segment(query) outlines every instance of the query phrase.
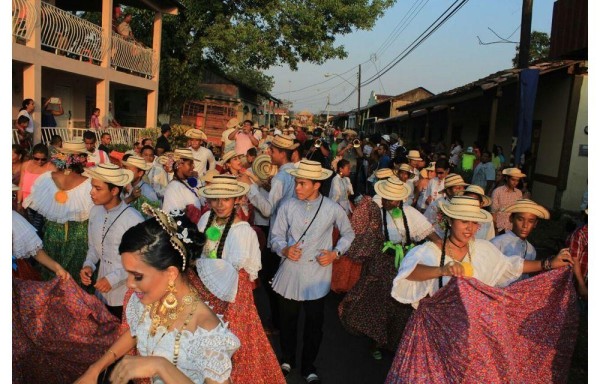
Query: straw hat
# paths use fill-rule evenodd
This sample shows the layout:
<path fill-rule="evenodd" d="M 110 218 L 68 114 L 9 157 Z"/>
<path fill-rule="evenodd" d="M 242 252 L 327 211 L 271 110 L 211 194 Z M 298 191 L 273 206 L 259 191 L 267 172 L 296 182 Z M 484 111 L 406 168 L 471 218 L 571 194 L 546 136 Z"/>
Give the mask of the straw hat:
<path fill-rule="evenodd" d="M 376 170 L 374 173 L 375 177 L 379 180 L 386 179 L 394 176 L 392 169 L 388 168 L 383 168 Z"/>
<path fill-rule="evenodd" d="M 213 178 L 220 175 L 220 172 L 215 169 L 210 169 L 212 170 L 208 170 L 203 176 L 202 175 L 199 179 L 204 182 L 213 182 Z"/>
<path fill-rule="evenodd" d="M 174 153 L 172 152 L 166 152 L 159 156 L 157 160 L 159 164 L 164 165 L 167 163 L 168 159 L 173 157 Z"/>
<path fill-rule="evenodd" d="M 276 135 L 271 144 L 273 146 L 281 149 L 290 150 L 296 149 L 300 144 L 298 143 L 294 143 L 294 142 L 293 138 L 287 135 Z"/>
<path fill-rule="evenodd" d="M 62 147 L 60 148 L 55 148 L 60 152 L 66 154 L 80 154 L 88 152 L 83 141 L 63 141 Z"/>
<path fill-rule="evenodd" d="M 492 215 L 488 212 L 480 208 L 480 204 L 477 198 L 465 196 L 455 196 L 449 202 L 441 201 L 439 207 L 445 215 L 451 218 L 468 221 L 481 222 L 492 222 Z"/>
<path fill-rule="evenodd" d="M 417 150 L 410 150 L 407 155 L 406 157 L 411 160 L 422 161 L 422 159 L 420 156 L 420 152 Z"/>
<path fill-rule="evenodd" d="M 405 200 L 408 196 L 410 192 L 408 187 L 397 177 L 393 176 L 385 180 L 381 180 L 375 183 L 374 188 L 377 194 L 383 198 L 392 201 L 401 201 Z"/>
<path fill-rule="evenodd" d="M 549 219 L 550 215 L 549 211 L 544 207 L 540 205 L 529 199 L 517 199 L 516 202 L 500 210 L 503 212 L 510 213 L 516 213 L 520 212 L 525 213 L 530 213 L 535 215 L 539 218 L 544 219 Z"/>
<path fill-rule="evenodd" d="M 492 201 L 490 197 L 486 196 L 484 191 L 483 188 L 477 185 L 471 184 L 464 191 L 464 193 L 473 193 L 479 195 L 482 199 L 482 207 L 486 207 L 491 205 Z"/>
<path fill-rule="evenodd" d="M 436 162 L 430 162 L 428 166 L 425 168 L 423 168 L 427 171 L 435 171 L 435 168 Z"/>
<path fill-rule="evenodd" d="M 343 134 L 346 134 L 350 136 L 358 136 L 357 132 L 351 129 L 348 129 L 344 131 Z"/>
<path fill-rule="evenodd" d="M 235 157 L 241 156 L 245 156 L 243 154 L 239 154 L 234 150 L 230 150 L 224 154 L 221 160 L 221 164 L 224 164 Z"/>
<path fill-rule="evenodd" d="M 239 125 L 239 120 L 236 118 L 232 118 L 227 122 L 226 127 L 227 129 L 234 128 L 238 127 Z"/>
<path fill-rule="evenodd" d="M 132 171 L 121 168 L 115 164 L 109 163 L 103 163 L 88 169 L 84 170 L 84 176 L 119 186 L 124 186 L 128 184 L 133 180 L 134 176 Z"/>
<path fill-rule="evenodd" d="M 272 176 L 276 174 L 278 170 L 277 166 L 272 164 L 270 155 L 264 155 L 264 154 L 256 157 L 252 165 L 252 170 L 255 175 L 261 180 L 265 180 Z"/>
<path fill-rule="evenodd" d="M 173 153 L 173 157 L 177 160 L 182 159 L 195 160 L 192 153 L 191 149 L 187 148 L 177 148 L 179 149 L 175 149 Z"/>
<path fill-rule="evenodd" d="M 241 182 L 238 182 L 235 176 L 229 175 L 214 175 L 210 185 L 202 187 L 198 190 L 199 195 L 208 198 L 227 198 L 243 196 L 247 193 L 250 187 L 249 185 Z"/>
<path fill-rule="evenodd" d="M 398 172 L 403 171 L 407 172 L 409 175 L 409 177 L 407 178 L 411 179 L 415 177 L 415 175 L 412 171 L 412 168 L 407 164 L 403 163 L 396 167 L 396 168 Z"/>
<path fill-rule="evenodd" d="M 444 180 L 444 189 L 445 189 L 456 186 L 467 186 L 470 184 L 465 183 L 462 177 L 462 176 L 452 173 L 448 174 Z"/>
<path fill-rule="evenodd" d="M 133 155 L 135 156 L 130 156 L 126 161 L 122 161 L 122 165 L 123 164 L 135 167 L 141 170 L 147 171 L 148 170 L 152 167 L 152 163 L 147 163 L 144 158 L 141 157 L 137 155 Z"/>
<path fill-rule="evenodd" d="M 207 140 L 207 136 L 206 135 L 202 130 L 194 128 L 190 129 L 185 132 L 185 136 L 191 139 L 197 139 L 205 141 Z"/>
<path fill-rule="evenodd" d="M 427 179 L 429 178 L 428 175 L 427 169 L 425 168 L 424 168 L 419 172 L 420 178 Z"/>
<path fill-rule="evenodd" d="M 328 178 L 333 174 L 333 170 L 323 169 L 321 163 L 305 159 L 302 159 L 299 164 L 297 168 L 286 169 L 286 171 L 296 178 L 300 178 L 312 180 L 324 180 Z"/>
<path fill-rule="evenodd" d="M 506 176 L 512 177 L 523 178 L 527 176 L 521 172 L 518 168 L 507 168 L 502 171 L 503 176 L 504 175 L 508 175 Z"/>

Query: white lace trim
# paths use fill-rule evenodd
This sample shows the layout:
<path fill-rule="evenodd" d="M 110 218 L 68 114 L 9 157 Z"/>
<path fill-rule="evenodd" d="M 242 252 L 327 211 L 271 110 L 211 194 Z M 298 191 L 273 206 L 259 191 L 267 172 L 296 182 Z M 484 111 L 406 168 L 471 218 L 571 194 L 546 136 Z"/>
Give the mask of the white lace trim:
<path fill-rule="evenodd" d="M 93 205 L 90 195 L 91 187 L 91 180 L 87 179 L 82 183 L 71 190 L 65 191 L 68 197 L 67 201 L 63 204 L 58 203 L 55 199 L 55 195 L 59 190 L 53 180 L 50 172 L 46 172 L 37 178 L 32 187 L 31 193 L 23 202 L 23 207 L 34 209 L 48 220 L 62 224 L 68 221 L 75 221 L 79 222 L 87 220 L 91 209 Z"/>
<path fill-rule="evenodd" d="M 228 328 L 227 324 L 222 321 L 222 316 L 218 315 L 220 323 L 214 329 L 209 330 L 199 327 L 194 331 L 184 330 L 181 335 L 180 344 L 180 349 L 177 366 L 183 373 L 195 383 L 204 383 L 206 378 L 220 382 L 227 380 L 230 376 L 232 368 L 231 356 L 240 346 L 240 341 Z M 172 362 L 177 330 L 165 333 L 166 328 L 159 327 L 154 338 L 149 335 L 151 320 L 148 314 L 143 318 L 145 307 L 134 293 L 129 301 L 126 310 L 128 322 L 132 336 L 137 337 L 137 347 L 140 355 L 145 356 L 153 355 L 162 356 Z M 162 383 L 161 378 L 154 378 L 153 383 Z"/>
<path fill-rule="evenodd" d="M 39 250 L 43 248 L 43 244 L 34 227 L 22 216 L 16 212 L 12 210 L 12 255 L 16 258 L 26 258 L 35 256 Z"/>

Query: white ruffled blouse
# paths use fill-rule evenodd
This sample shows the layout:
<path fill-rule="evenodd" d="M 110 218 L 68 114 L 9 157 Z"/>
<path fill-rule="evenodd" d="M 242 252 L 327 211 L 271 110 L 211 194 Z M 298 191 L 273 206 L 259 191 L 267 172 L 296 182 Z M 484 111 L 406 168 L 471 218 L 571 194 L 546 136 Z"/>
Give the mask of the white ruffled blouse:
<path fill-rule="evenodd" d="M 431 234 L 435 230 L 429 221 L 418 210 L 411 206 L 404 204 L 403 209 L 404 213 L 406 216 L 410 234 L 412 240 L 416 242 L 421 241 Z M 386 217 L 389 236 L 391 241 L 396 244 L 406 244 L 406 234 L 403 217 L 401 217 L 394 219 L 389 212 L 386 211 Z M 374 202 L 379 206 L 380 210 L 382 206 L 382 201 L 380 195 L 375 195 Z"/>
<path fill-rule="evenodd" d="M 417 308 L 419 301 L 426 296 L 432 296 L 439 288 L 439 278 L 422 281 L 411 281 L 406 279 L 419 264 L 438 267 L 441 259 L 441 251 L 433 242 L 427 242 L 412 249 L 401 262 L 397 275 L 393 282 L 391 294 L 399 302 L 412 305 Z M 473 277 L 488 285 L 498 287 L 504 287 L 517 280 L 521 276 L 523 269 L 523 259 L 518 256 L 505 256 L 490 241 L 475 239 L 470 247 L 471 261 L 474 271 Z M 443 276 L 442 281 L 443 285 L 448 283 L 452 276 Z M 446 255 L 444 265 L 454 260 Z M 462 261 L 468 261 L 467 256 Z"/>
<path fill-rule="evenodd" d="M 261 266 L 261 254 L 256 233 L 248 223 L 243 221 L 232 224 L 227 237 L 220 260 L 207 257 L 210 250 L 217 250 L 218 242 L 208 240 L 200 259 L 196 261 L 196 266 L 199 277 L 209 290 L 220 299 L 229 302 L 234 302 L 237 295 L 239 270 L 244 269 L 249 275 L 250 281 L 254 281 L 258 276 Z M 198 222 L 198 229 L 204 233 L 211 211 L 207 211 Z"/>
<path fill-rule="evenodd" d="M 34 257 L 39 250 L 43 248 L 43 244 L 34 227 L 22 216 L 13 210 L 12 213 L 12 255 L 16 258 L 23 258 Z"/>
<path fill-rule="evenodd" d="M 23 207 L 35 210 L 46 218 L 47 220 L 61 224 L 70 221 L 82 222 L 88 219 L 90 211 L 93 205 L 90 194 L 91 188 L 91 181 L 89 178 L 77 186 L 69 190 L 64 191 L 67 195 L 67 199 L 65 203 L 60 203 L 56 201 L 55 194 L 61 190 L 57 187 L 52 178 L 52 172 L 48 171 L 37 178 L 32 187 L 31 193 L 23 202 Z"/>
<path fill-rule="evenodd" d="M 203 384 L 207 378 L 218 382 L 223 382 L 229 378 L 232 370 L 231 356 L 240 346 L 240 341 L 228 328 L 227 324 L 222 321 L 221 317 L 217 315 L 220 321 L 219 325 L 210 331 L 199 327 L 194 331 L 184 330 L 179 341 L 179 352 L 177 364 L 177 368 L 196 384 Z M 145 312 L 145 306 L 140 302 L 138 297 L 134 294 L 129 301 L 126 310 L 127 319 L 130 330 L 132 336 L 137 338 L 137 348 L 141 356 L 161 356 L 172 362 L 174 358 L 175 341 L 178 330 L 167 332 L 165 327 L 159 327 L 155 335 L 151 336 L 149 332 L 152 322 L 149 314 Z M 155 376 L 151 381 L 155 384 L 164 384 L 163 380 Z"/>

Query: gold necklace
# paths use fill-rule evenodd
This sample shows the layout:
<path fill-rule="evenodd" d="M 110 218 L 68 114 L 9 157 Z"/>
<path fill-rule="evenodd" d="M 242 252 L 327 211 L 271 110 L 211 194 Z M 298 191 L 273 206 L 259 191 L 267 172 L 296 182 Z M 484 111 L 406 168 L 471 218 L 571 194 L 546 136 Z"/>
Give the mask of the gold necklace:
<path fill-rule="evenodd" d="M 190 292 L 182 297 L 181 302 L 173 310 L 169 310 L 163 305 L 161 300 L 146 306 L 146 311 L 149 315 L 151 319 L 151 325 L 149 335 L 154 337 L 159 327 L 162 326 L 168 331 L 177 319 L 180 313 L 184 311 L 184 309 L 190 306 L 200 300 L 197 290 L 190 286 L 189 288 Z"/>

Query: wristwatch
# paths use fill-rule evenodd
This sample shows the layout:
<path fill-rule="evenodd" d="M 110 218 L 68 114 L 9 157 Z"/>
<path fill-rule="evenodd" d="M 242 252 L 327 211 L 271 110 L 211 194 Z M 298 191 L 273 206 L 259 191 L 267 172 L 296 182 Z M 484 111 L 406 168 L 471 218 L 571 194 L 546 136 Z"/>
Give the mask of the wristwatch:
<path fill-rule="evenodd" d="M 336 254 L 335 260 L 338 260 L 341 256 L 339 250 L 336 250 L 334 251 Z"/>

